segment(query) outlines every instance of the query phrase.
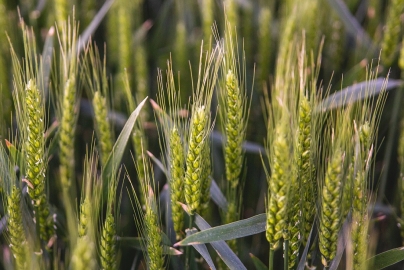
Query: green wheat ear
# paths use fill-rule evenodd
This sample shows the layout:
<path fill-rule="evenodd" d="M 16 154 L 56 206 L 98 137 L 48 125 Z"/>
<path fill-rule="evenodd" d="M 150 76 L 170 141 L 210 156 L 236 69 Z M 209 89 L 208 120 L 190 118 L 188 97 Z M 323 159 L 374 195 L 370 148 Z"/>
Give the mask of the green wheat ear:
<path fill-rule="evenodd" d="M 108 109 L 107 105 L 106 98 L 101 95 L 100 90 L 94 93 L 93 101 L 93 105 L 96 124 L 96 129 L 99 141 L 100 149 L 101 163 L 104 167 L 112 150 L 112 141 L 111 128 L 108 119 Z"/>
<path fill-rule="evenodd" d="M 190 133 L 189 137 L 188 150 L 186 158 L 186 169 L 184 181 L 185 185 L 185 199 L 188 206 L 192 213 L 197 210 L 200 204 L 202 193 L 202 188 L 203 180 L 202 182 L 203 168 L 203 152 L 205 148 L 208 127 L 210 116 L 205 106 L 198 107 L 195 107 L 193 113 L 190 124 Z"/>
<path fill-rule="evenodd" d="M 172 217 L 174 226 L 174 230 L 176 234 L 177 239 L 181 239 L 184 221 L 184 216 L 182 208 L 177 202 L 184 202 L 185 197 L 184 194 L 184 183 L 183 178 L 185 174 L 185 160 L 181 137 L 180 136 L 179 131 L 175 125 L 171 130 L 169 139 L 170 159 L 169 164 L 170 162 L 170 189 L 171 203 Z"/>
<path fill-rule="evenodd" d="M 143 240 L 142 245 L 145 251 L 144 253 L 147 263 L 147 268 L 153 270 L 160 270 L 164 269 L 164 261 L 165 261 L 162 242 L 162 235 L 160 227 L 158 204 L 156 196 L 153 191 L 152 186 L 153 175 L 152 173 L 151 164 L 146 160 L 143 161 L 146 176 L 140 184 L 142 190 L 141 195 L 146 197 L 142 199 L 145 203 L 144 208 L 141 204 L 139 199 L 132 184 L 132 193 L 135 198 L 135 206 L 137 214 L 135 217 L 136 224 L 142 236 Z"/>
<path fill-rule="evenodd" d="M 275 137 L 273 141 L 272 152 L 271 157 L 270 155 L 272 172 L 268 180 L 269 188 L 268 197 L 267 214 L 266 237 L 272 250 L 276 250 L 280 246 L 280 241 L 283 236 L 284 231 L 286 231 L 287 227 L 286 218 L 287 220 L 287 204 L 289 188 L 290 170 L 289 163 L 290 165 L 290 149 L 288 143 L 286 126 L 284 124 L 280 124 L 276 129 Z"/>
<path fill-rule="evenodd" d="M 29 255 L 27 252 L 27 246 L 28 244 L 27 239 L 23 225 L 22 215 L 21 208 L 21 192 L 19 188 L 14 185 L 11 189 L 10 194 L 7 195 L 7 213 L 9 218 L 7 220 L 8 235 L 10 248 L 15 260 L 16 269 L 26 269 L 29 263 Z"/>
<path fill-rule="evenodd" d="M 46 158 L 45 151 L 45 137 L 44 139 L 45 127 L 44 111 L 41 95 L 33 80 L 29 80 L 26 89 L 25 99 L 26 101 L 26 118 L 28 122 L 27 138 L 26 147 L 25 146 L 27 164 L 26 169 L 26 175 L 28 183 L 28 191 L 34 205 L 36 221 L 38 225 L 40 239 L 46 242 L 55 234 L 53 221 L 50 215 L 49 207 L 46 196 L 45 185 Z"/>
<path fill-rule="evenodd" d="M 322 196 L 320 220 L 319 248 L 322 255 L 322 264 L 327 267 L 329 265 L 330 261 L 334 259 L 336 252 L 338 235 L 341 224 L 341 198 L 343 169 L 344 155 L 341 149 L 337 148 L 333 152 L 328 164 L 322 189 Z"/>
<path fill-rule="evenodd" d="M 225 125 L 225 132 L 226 138 L 224 156 L 225 154 L 226 178 L 230 183 L 231 188 L 236 188 L 239 184 L 239 177 L 240 177 L 243 160 L 243 151 L 242 146 L 245 136 L 245 122 L 246 122 L 244 109 L 245 107 L 245 98 L 240 90 L 238 80 L 235 75 L 231 70 L 228 70 L 226 77 L 226 100 Z"/>
<path fill-rule="evenodd" d="M 101 261 L 101 265 L 103 269 L 108 270 L 112 270 L 116 269 L 116 242 L 116 234 L 115 219 L 112 213 L 108 213 L 103 227 L 101 238 L 100 248 L 101 254 L 100 253 Z"/>
<path fill-rule="evenodd" d="M 71 269 L 83 270 L 92 269 L 97 269 L 97 263 L 94 255 L 95 253 L 95 247 L 94 243 L 90 240 L 90 237 L 86 235 L 87 236 L 80 237 L 77 242 L 72 254 L 71 263 Z"/>

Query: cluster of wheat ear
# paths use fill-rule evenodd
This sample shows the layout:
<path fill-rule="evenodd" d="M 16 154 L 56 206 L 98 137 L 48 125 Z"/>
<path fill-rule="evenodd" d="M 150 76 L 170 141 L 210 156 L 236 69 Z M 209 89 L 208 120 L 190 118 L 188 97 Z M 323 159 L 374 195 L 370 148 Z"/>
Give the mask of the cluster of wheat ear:
<path fill-rule="evenodd" d="M 11 10 L 11 1 L 0 0 L 0 32 L 8 32 L 0 37 L 0 194 L 3 204 L 0 208 L 1 264 L 4 269 L 209 269 L 281 269 L 325 268 L 376 269 L 404 260 L 402 253 L 389 244 L 379 244 L 379 249 L 393 249 L 384 254 L 375 255 L 377 239 L 388 237 L 374 232 L 390 216 L 404 237 L 404 120 L 399 126 L 402 92 L 398 91 L 391 107 L 384 108 L 388 90 L 403 86 L 404 73 L 404 40 L 401 33 L 404 1 L 329 0 L 330 13 L 321 12 L 323 3 L 319 0 L 238 1 L 234 0 L 166 1 L 120 0 L 46 1 L 35 6 L 28 1 L 16 1 L 20 9 Z M 387 175 L 398 174 L 397 213 L 385 205 L 384 196 L 389 193 Z M 374 164 L 384 153 L 380 181 L 375 184 L 380 168 Z M 391 119 L 390 127 L 382 120 L 385 110 Z M 385 213 L 375 220 L 373 208 Z M 401 79 L 389 81 L 390 72 Z M 389 127 L 389 136 L 379 134 Z M 107 32 L 95 30 L 100 24 Z M 268 267 L 260 258 L 269 258 Z"/>

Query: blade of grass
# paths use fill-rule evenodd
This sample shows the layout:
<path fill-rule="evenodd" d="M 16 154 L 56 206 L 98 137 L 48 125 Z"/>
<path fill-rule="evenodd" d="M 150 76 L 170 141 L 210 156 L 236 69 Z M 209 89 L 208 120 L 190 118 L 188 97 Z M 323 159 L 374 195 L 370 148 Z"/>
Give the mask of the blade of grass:
<path fill-rule="evenodd" d="M 127 121 L 116 142 L 111 153 L 109 155 L 105 166 L 102 172 L 103 190 L 103 194 L 106 194 L 109 185 L 109 181 L 111 178 L 111 176 L 115 174 L 119 166 L 125 149 L 131 135 L 132 135 L 132 131 L 136 120 L 139 115 L 141 110 L 147 99 L 146 97 L 132 113 Z"/>
<path fill-rule="evenodd" d="M 243 264 L 239 258 L 237 256 L 230 248 L 226 243 L 225 241 L 221 240 L 222 241 L 218 241 L 210 243 L 215 250 L 223 261 L 230 269 L 247 269 Z M 206 230 L 212 227 L 200 216 L 196 213 L 194 213 L 194 221 L 200 230 Z M 189 208 L 185 204 L 181 204 L 183 208 L 186 212 L 189 216 L 190 214 Z"/>
<path fill-rule="evenodd" d="M 227 208 L 227 202 L 226 198 L 223 194 L 216 181 L 212 178 L 211 179 L 210 194 L 211 198 L 216 205 L 223 210 L 226 210 Z"/>
<path fill-rule="evenodd" d="M 305 247 L 298 265 L 296 269 L 297 270 L 303 270 L 306 268 L 307 254 L 308 254 L 311 243 L 311 242 L 313 231 L 315 232 L 315 236 L 314 241 L 315 243 L 317 240 L 317 230 L 313 229 L 315 228 L 315 223 L 313 223 L 310 233 L 308 237 L 308 240 Z"/>
<path fill-rule="evenodd" d="M 383 269 L 387 267 L 395 264 L 399 262 L 404 260 L 404 247 L 399 247 L 401 248 L 392 249 L 382 253 L 378 254 L 375 256 L 369 259 L 368 261 L 373 261 L 374 263 L 374 269 Z"/>
<path fill-rule="evenodd" d="M 345 3 L 341 0 L 328 0 L 328 2 L 332 8 L 336 11 L 344 25 L 346 30 L 355 38 L 359 39 L 359 40 L 366 48 L 374 53 L 378 53 L 380 51 L 377 47 L 369 37 L 361 26 L 356 19 L 350 12 Z"/>
<path fill-rule="evenodd" d="M 201 244 L 195 244 L 191 245 L 197 250 L 197 252 L 201 254 L 201 255 L 212 270 L 216 269 L 212 259 L 210 255 L 206 246 L 207 245 Z M 194 228 L 186 231 L 187 237 L 192 235 L 198 232 L 198 230 Z"/>
<path fill-rule="evenodd" d="M 77 47 L 77 54 L 80 54 L 81 50 L 85 47 L 92 34 L 93 34 L 100 24 L 104 18 L 114 1 L 115 0 L 107 0 L 103 5 L 99 11 L 97 13 L 89 25 L 79 37 L 79 41 Z"/>
<path fill-rule="evenodd" d="M 362 100 L 374 96 L 378 94 L 384 90 L 388 91 L 396 88 L 404 84 L 402 80 L 395 80 L 389 79 L 388 81 L 383 78 L 379 78 L 374 80 L 363 82 L 361 82 L 345 88 L 329 96 L 321 102 L 315 110 L 318 114 L 318 112 L 330 110 L 342 107 L 343 106 L 351 104 L 357 101 Z"/>
<path fill-rule="evenodd" d="M 249 254 L 253 262 L 256 269 L 259 270 L 268 270 L 268 266 L 267 268 L 266 266 L 259 258 L 255 256 L 251 253 Z"/>
<path fill-rule="evenodd" d="M 256 234 L 265 231 L 266 221 L 266 215 L 267 214 L 263 213 L 250 218 L 231 223 L 224 225 L 219 226 L 200 231 L 189 236 L 174 245 L 175 246 L 180 246 L 197 244 L 206 243 L 212 242 L 220 240 L 227 240 L 234 239 Z"/>

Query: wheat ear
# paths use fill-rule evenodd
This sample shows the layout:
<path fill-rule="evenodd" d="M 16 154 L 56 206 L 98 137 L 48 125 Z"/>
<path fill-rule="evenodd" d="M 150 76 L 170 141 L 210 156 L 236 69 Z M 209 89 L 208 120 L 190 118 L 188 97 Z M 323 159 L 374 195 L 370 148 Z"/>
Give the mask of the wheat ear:
<path fill-rule="evenodd" d="M 26 251 L 27 245 L 27 240 L 24 229 L 23 224 L 21 208 L 21 192 L 19 188 L 14 185 L 11 189 L 10 193 L 7 197 L 7 212 L 8 216 L 7 225 L 9 236 L 10 248 L 15 260 L 16 269 L 26 269 L 28 265 L 28 255 Z"/>
<path fill-rule="evenodd" d="M 172 217 L 174 225 L 174 230 L 176 234 L 177 239 L 180 239 L 181 237 L 183 226 L 183 212 L 182 207 L 177 203 L 185 201 L 184 190 L 184 183 L 183 178 L 185 174 L 185 160 L 183 148 L 181 139 L 178 128 L 175 126 L 171 129 L 169 140 L 170 162 L 170 189 L 171 203 Z"/>
<path fill-rule="evenodd" d="M 105 166 L 109 155 L 112 149 L 112 140 L 111 129 L 110 125 L 108 121 L 108 115 L 106 98 L 101 95 L 100 91 L 95 91 L 92 103 L 93 105 L 96 124 L 96 129 L 99 141 L 100 148 L 101 164 Z"/>
<path fill-rule="evenodd" d="M 319 246 L 322 257 L 322 262 L 325 267 L 329 266 L 330 261 L 334 259 L 336 252 L 338 235 L 341 224 L 341 194 L 342 184 L 343 168 L 344 156 L 342 150 L 337 148 L 330 158 L 327 169 L 322 189 L 322 196 L 320 220 Z"/>
<path fill-rule="evenodd" d="M 42 99 L 40 93 L 33 80 L 29 80 L 26 87 L 25 103 L 26 105 L 26 118 L 28 123 L 26 147 L 25 148 L 27 164 L 26 171 L 26 178 L 29 183 L 28 190 L 34 206 L 37 225 L 39 229 L 39 236 L 41 240 L 47 242 L 54 233 L 53 221 L 51 217 L 46 196 L 45 185 L 46 158 L 45 151 L 45 140 L 44 136 L 45 130 L 45 123 Z"/>
<path fill-rule="evenodd" d="M 272 172 L 270 178 L 268 179 L 269 185 L 269 190 L 267 210 L 267 214 L 266 237 L 270 245 L 270 249 L 274 250 L 278 248 L 284 232 L 287 228 L 286 220 L 287 216 L 287 204 L 289 184 L 289 151 L 288 141 L 286 135 L 286 129 L 285 125 L 279 125 L 276 129 L 275 139 L 274 137 L 271 159 L 271 164 Z"/>
<path fill-rule="evenodd" d="M 104 224 L 101 237 L 100 250 L 101 263 L 102 269 L 109 270 L 117 269 L 116 268 L 116 234 L 115 219 L 112 213 L 108 213 Z"/>
<path fill-rule="evenodd" d="M 191 120 L 190 127 L 190 131 L 187 156 L 186 159 L 186 170 L 184 182 L 185 184 L 185 200 L 192 214 L 199 207 L 202 193 L 202 183 L 203 163 L 203 153 L 206 141 L 208 120 L 209 118 L 206 106 L 201 106 L 199 107 L 195 107 Z"/>
<path fill-rule="evenodd" d="M 97 269 L 97 263 L 94 255 L 95 251 L 95 246 L 93 242 L 88 235 L 85 235 L 85 236 L 78 238 L 78 240 L 72 254 L 71 263 L 71 269 L 83 270 L 92 269 Z"/>

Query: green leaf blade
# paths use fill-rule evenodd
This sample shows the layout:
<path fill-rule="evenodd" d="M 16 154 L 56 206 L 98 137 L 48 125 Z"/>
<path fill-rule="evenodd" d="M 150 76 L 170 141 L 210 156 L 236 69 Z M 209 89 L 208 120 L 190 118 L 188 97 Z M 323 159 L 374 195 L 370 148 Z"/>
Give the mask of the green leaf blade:
<path fill-rule="evenodd" d="M 397 263 L 404 260 L 404 247 L 399 247 L 401 248 L 392 249 L 382 253 L 378 254 L 370 259 L 369 258 L 370 263 L 372 260 L 374 263 L 374 269 L 383 269 L 387 267 Z"/>
<path fill-rule="evenodd" d="M 234 239 L 256 234 L 265 231 L 266 221 L 266 214 L 260 214 L 250 218 L 227 224 L 207 229 L 191 235 L 187 237 L 183 240 L 175 244 L 174 246 L 180 246 L 207 243 L 213 242 L 221 240 L 227 240 Z"/>
<path fill-rule="evenodd" d="M 102 172 L 103 188 L 103 192 L 105 195 L 108 188 L 108 184 L 110 180 L 112 175 L 116 173 L 119 167 L 127 144 L 132 133 L 133 128 L 137 118 L 139 116 L 140 112 L 146 101 L 148 97 L 146 97 L 131 114 L 127 121 L 114 145 L 112 150 L 108 157 L 106 164 Z"/>

